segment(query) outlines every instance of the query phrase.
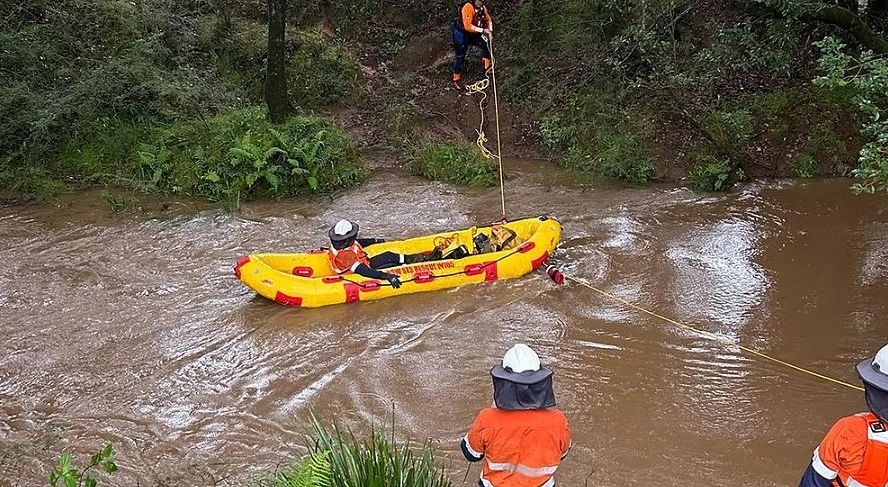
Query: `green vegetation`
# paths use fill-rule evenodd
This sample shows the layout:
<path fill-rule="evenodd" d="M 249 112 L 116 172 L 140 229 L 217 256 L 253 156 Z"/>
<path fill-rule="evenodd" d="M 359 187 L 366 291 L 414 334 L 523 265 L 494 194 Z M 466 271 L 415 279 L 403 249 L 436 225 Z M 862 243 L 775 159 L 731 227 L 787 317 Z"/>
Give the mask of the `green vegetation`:
<path fill-rule="evenodd" d="M 879 45 L 879 29 L 886 29 L 885 5 L 872 4 L 867 18 L 819 0 L 764 0 L 760 2 L 720 2 L 709 7 L 669 0 L 619 2 L 567 0 L 522 3 L 516 7 L 507 36 L 500 36 L 500 59 L 509 59 L 510 70 L 502 72 L 505 97 L 528 108 L 540 121 L 539 138 L 544 144 L 565 154 L 561 165 L 641 184 L 649 178 L 646 162 L 636 162 L 637 170 L 614 169 L 628 166 L 626 162 L 653 160 L 652 165 L 675 163 L 669 158 L 700 151 L 709 161 L 687 160 L 688 173 L 709 174 L 720 164 L 746 174 L 785 175 L 793 173 L 792 153 L 809 152 L 835 175 L 853 163 L 858 135 L 847 94 L 810 89 L 810 59 L 814 54 L 810 41 L 838 31 L 866 46 Z M 848 68 L 862 66 L 877 71 L 874 57 L 832 61 Z M 875 174 L 863 168 L 879 168 L 874 151 L 863 150 L 869 161 L 856 175 Z M 851 28 L 855 18 L 872 29 L 871 36 L 860 36 L 863 29 Z M 858 71 L 845 69 L 840 74 L 849 74 L 844 85 L 868 80 L 852 78 Z M 623 148 L 604 151 L 604 145 Z M 593 99 L 592 110 L 583 100 Z M 730 184 L 706 185 L 727 188 Z"/>
<path fill-rule="evenodd" d="M 249 109 L 228 114 L 205 121 L 177 124 L 159 132 L 155 142 L 139 144 L 136 180 L 148 190 L 166 193 L 203 196 L 231 208 L 239 207 L 240 202 L 260 196 L 285 196 L 327 191 L 353 185 L 363 180 L 366 173 L 358 153 L 357 144 L 338 127 L 330 122 L 310 116 L 294 117 L 278 127 L 269 123 L 260 109 Z"/>
<path fill-rule="evenodd" d="M 476 187 L 486 187 L 493 186 L 497 180 L 497 169 L 493 160 L 485 158 L 476 146 L 464 141 L 450 144 L 434 142 L 427 142 L 421 145 L 411 156 L 409 160 L 409 167 L 415 173 L 429 179 L 449 182 L 455 184 Z"/>
<path fill-rule="evenodd" d="M 613 109 L 605 100 L 602 93 L 577 97 L 574 101 L 575 110 L 563 121 L 557 117 L 546 117 L 540 127 L 542 140 L 547 146 L 564 151 L 564 157 L 557 162 L 561 167 L 624 181 L 631 184 L 642 185 L 649 181 L 653 168 L 652 156 L 645 142 L 650 130 L 649 122 L 640 115 Z"/>
<path fill-rule="evenodd" d="M 814 178 L 820 175 L 817 161 L 814 157 L 808 154 L 803 154 L 796 157 L 793 164 L 793 170 L 796 177 L 803 178 Z"/>
<path fill-rule="evenodd" d="M 853 175 L 864 180 L 851 188 L 857 192 L 875 193 L 877 191 L 888 191 L 888 57 L 874 55 L 872 51 L 863 51 L 858 58 L 846 53 L 846 45 L 834 37 L 828 37 L 817 43 L 822 53 L 819 62 L 823 75 L 814 80 L 815 84 L 837 92 L 852 92 L 852 101 L 864 118 L 863 132 L 867 140 L 860 152 L 858 168 L 853 171 Z"/>
<path fill-rule="evenodd" d="M 361 440 L 349 431 L 345 431 L 335 424 L 330 429 L 323 426 L 313 418 L 314 434 L 307 441 L 309 452 L 301 461 L 279 473 L 261 484 L 271 487 L 381 487 L 389 486 L 410 487 L 451 487 L 442 468 L 437 466 L 433 447 L 428 440 L 417 448 L 412 448 L 409 442 L 399 443 L 384 430 L 371 428 L 369 440 Z"/>
<path fill-rule="evenodd" d="M 99 478 L 89 472 L 95 468 L 100 468 L 106 473 L 110 475 L 117 472 L 118 468 L 113 458 L 113 446 L 109 443 L 101 450 L 92 455 L 90 462 L 86 467 L 81 470 L 77 469 L 73 464 L 73 458 L 72 454 L 66 452 L 61 455 L 58 467 L 53 470 L 49 476 L 49 482 L 50 486 L 55 487 L 59 485 L 65 487 L 97 487 Z"/>
<path fill-rule="evenodd" d="M 728 161 L 715 159 L 709 156 L 702 156 L 697 158 L 691 168 L 688 176 L 689 184 L 695 191 L 708 192 L 726 191 L 739 181 L 746 178 L 741 169 L 736 168 Z"/>
<path fill-rule="evenodd" d="M 10 12 L 0 33 L 0 72 L 6 82 L 0 85 L 0 188 L 27 195 L 44 196 L 87 185 L 113 185 L 159 192 L 203 196 L 232 208 L 254 196 L 280 196 L 327 191 L 359 182 L 366 173 L 358 159 L 356 144 L 338 127 L 317 117 L 299 116 L 279 127 L 270 127 L 257 108 L 244 109 L 261 102 L 267 26 L 226 9 L 217 11 L 157 0 L 133 3 L 124 1 L 39 0 Z M 291 31 L 290 82 L 293 105 L 314 109 L 344 100 L 358 92 L 363 80 L 356 59 L 341 43 L 315 30 Z"/>

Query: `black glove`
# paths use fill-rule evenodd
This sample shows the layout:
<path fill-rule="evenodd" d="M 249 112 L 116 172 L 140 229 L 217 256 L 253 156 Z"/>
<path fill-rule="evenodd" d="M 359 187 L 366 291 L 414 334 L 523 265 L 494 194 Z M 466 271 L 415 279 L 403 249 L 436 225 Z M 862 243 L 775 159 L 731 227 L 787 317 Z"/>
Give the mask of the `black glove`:
<path fill-rule="evenodd" d="M 400 288 L 402 284 L 398 276 L 393 274 L 389 274 L 386 278 L 391 286 L 392 288 L 396 289 Z"/>

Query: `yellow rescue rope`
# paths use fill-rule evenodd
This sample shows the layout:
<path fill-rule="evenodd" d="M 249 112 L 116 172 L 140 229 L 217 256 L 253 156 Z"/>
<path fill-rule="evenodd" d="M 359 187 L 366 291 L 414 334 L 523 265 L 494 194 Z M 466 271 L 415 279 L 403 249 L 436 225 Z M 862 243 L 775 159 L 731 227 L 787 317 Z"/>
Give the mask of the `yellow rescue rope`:
<path fill-rule="evenodd" d="M 493 43 L 491 37 L 487 36 L 482 38 L 487 42 L 491 58 L 490 76 L 466 87 L 468 96 L 481 92 L 482 96 L 479 101 L 480 121 L 479 127 L 476 131 L 477 135 L 476 144 L 485 158 L 490 159 L 497 158 L 499 169 L 499 180 L 501 192 L 502 216 L 504 222 L 507 218 L 504 191 L 504 182 L 500 130 L 500 120 L 498 108 L 498 96 L 496 84 L 496 61 L 493 52 Z M 484 132 L 485 119 L 484 112 L 484 103 L 488 96 L 486 91 L 491 84 L 491 79 L 493 88 L 495 113 L 497 146 L 497 154 L 492 153 L 486 146 L 488 140 Z"/>
<path fill-rule="evenodd" d="M 613 294 L 598 288 L 581 279 L 566 275 L 566 278 L 590 289 L 604 296 L 611 298 L 629 307 L 647 314 L 679 327 L 685 329 L 708 339 L 718 341 L 724 343 L 731 343 L 741 350 L 756 356 L 809 375 L 828 381 L 859 391 L 865 391 L 862 387 L 831 377 L 810 370 L 776 358 L 762 352 L 737 343 L 723 336 L 701 330 L 673 319 L 666 317 L 623 299 Z"/>

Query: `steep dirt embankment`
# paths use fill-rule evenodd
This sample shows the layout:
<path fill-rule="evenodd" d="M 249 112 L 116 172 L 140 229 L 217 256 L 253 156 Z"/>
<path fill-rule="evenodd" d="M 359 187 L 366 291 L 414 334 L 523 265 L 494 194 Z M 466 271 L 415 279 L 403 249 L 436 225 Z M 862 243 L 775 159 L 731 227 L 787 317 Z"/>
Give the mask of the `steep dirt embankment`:
<path fill-rule="evenodd" d="M 488 95 L 482 106 L 483 95 L 460 92 L 453 87 L 449 79 L 453 54 L 450 26 L 427 29 L 425 34 L 408 39 L 402 49 L 391 58 L 380 55 L 377 48 L 371 45 L 352 43 L 351 47 L 357 52 L 366 80 L 366 93 L 358 103 L 341 107 L 333 113 L 363 146 L 383 156 L 373 158 L 388 160 L 395 164 L 409 151 L 409 147 L 425 139 L 450 140 L 461 138 L 476 140 L 483 106 L 485 120 L 484 130 L 489 140 L 487 146 L 494 151 L 496 146 L 496 124 L 492 83 L 486 91 Z M 499 91 L 500 127 L 504 157 L 545 158 L 548 152 L 536 142 L 534 120 L 517 105 L 510 104 Z M 484 78 L 480 65 L 480 51 L 472 49 L 467 56 L 465 80 L 469 85 Z M 499 69 L 508 69 L 507 65 L 500 63 Z M 405 120 L 395 120 L 399 112 Z"/>

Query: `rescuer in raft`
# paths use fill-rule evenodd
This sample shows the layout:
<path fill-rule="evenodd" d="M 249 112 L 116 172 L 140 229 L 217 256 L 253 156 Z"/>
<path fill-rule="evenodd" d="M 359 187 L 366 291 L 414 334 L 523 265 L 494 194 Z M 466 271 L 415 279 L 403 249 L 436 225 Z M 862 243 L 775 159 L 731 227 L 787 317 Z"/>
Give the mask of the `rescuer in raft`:
<path fill-rule="evenodd" d="M 840 419 L 834 424 L 813 454 L 812 460 L 802 477 L 799 487 L 885 487 L 888 483 L 888 344 L 871 359 L 864 360 L 857 365 L 857 372 L 864 384 L 865 398 L 869 411 Z"/>
<path fill-rule="evenodd" d="M 487 42 L 482 36 L 492 36 L 493 28 L 493 23 L 488 11 L 482 0 L 464 0 L 461 4 L 453 26 L 453 40 L 455 55 L 452 71 L 452 79 L 455 88 L 461 91 L 465 89 L 462 79 L 462 66 L 469 47 L 476 46 L 481 49 L 483 65 L 485 73 L 492 67 L 491 53 Z"/>
<path fill-rule="evenodd" d="M 495 406 L 481 410 L 467 434 L 461 441 L 461 450 L 470 463 L 484 460 L 479 487 L 551 487 L 555 485 L 554 475 L 561 461 L 567 454 L 571 446 L 570 433 L 566 417 L 556 409 L 551 370 L 541 366 L 539 356 L 527 345 L 517 344 L 507 351 L 500 365 L 494 366 L 490 371 L 493 381 Z"/>
<path fill-rule="evenodd" d="M 386 252 L 368 258 L 363 248 L 386 241 L 379 238 L 357 238 L 359 227 L 356 223 L 345 220 L 339 220 L 328 232 L 332 247 L 327 252 L 329 261 L 332 267 L 337 274 L 352 272 L 368 278 L 388 281 L 393 288 L 397 289 L 402 285 L 397 275 L 378 270 L 402 265 L 441 259 L 440 249 L 436 249 L 428 254 L 414 254 L 408 255 Z"/>

